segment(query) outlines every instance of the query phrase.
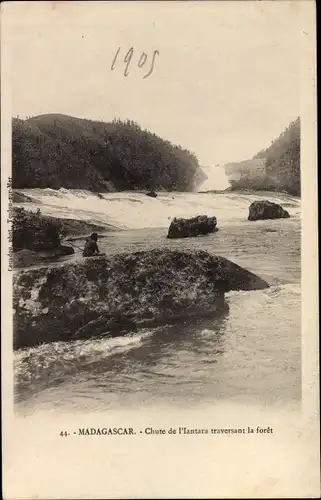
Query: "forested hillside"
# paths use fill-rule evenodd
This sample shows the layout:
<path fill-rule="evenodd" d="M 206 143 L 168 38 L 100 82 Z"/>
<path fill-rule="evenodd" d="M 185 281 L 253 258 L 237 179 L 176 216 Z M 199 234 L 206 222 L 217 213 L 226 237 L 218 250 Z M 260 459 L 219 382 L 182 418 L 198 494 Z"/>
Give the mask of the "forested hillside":
<path fill-rule="evenodd" d="M 266 157 L 266 175 L 274 180 L 279 187 L 294 195 L 300 195 L 300 118 L 298 117 L 295 121 L 291 123 L 281 135 L 275 140 L 271 144 L 267 149 L 260 152 L 254 157 L 256 158 Z"/>
<path fill-rule="evenodd" d="M 285 191 L 293 195 L 299 196 L 301 191 L 300 188 L 300 118 L 298 118 L 286 128 L 277 139 L 273 140 L 270 146 L 256 154 L 251 160 L 226 165 L 225 169 L 230 181 L 232 189 L 276 190 L 279 191 Z M 260 160 L 262 162 L 261 166 L 257 164 Z"/>
<path fill-rule="evenodd" d="M 139 125 L 132 121 L 123 122 L 118 120 L 108 123 L 75 118 L 63 115 L 49 114 L 22 120 L 16 118 L 12 119 L 12 179 L 14 188 L 69 188 L 86 189 L 94 191 L 112 191 L 150 189 L 158 189 L 182 191 L 192 191 L 200 174 L 198 160 L 194 154 L 161 138 L 146 130 L 142 130 Z"/>

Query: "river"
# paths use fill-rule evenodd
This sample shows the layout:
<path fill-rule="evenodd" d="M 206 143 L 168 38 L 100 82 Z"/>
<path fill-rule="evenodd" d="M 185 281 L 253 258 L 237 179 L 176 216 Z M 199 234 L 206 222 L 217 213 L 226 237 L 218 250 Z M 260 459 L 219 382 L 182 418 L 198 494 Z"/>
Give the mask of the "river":
<path fill-rule="evenodd" d="M 165 325 L 152 329 L 144 329 L 127 337 L 95 339 L 43 345 L 15 352 L 15 407 L 24 414 L 52 408 L 64 412 L 77 411 L 87 412 L 155 406 L 184 408 L 223 402 L 299 407 L 301 399 L 301 304 L 300 199 L 285 194 L 267 193 L 250 194 L 229 192 L 215 193 L 160 193 L 157 198 L 149 198 L 143 193 L 109 193 L 98 196 L 84 191 L 35 189 L 20 191 L 32 198 L 32 203 L 20 204 L 26 208 L 40 208 L 42 213 L 113 225 L 121 230 L 107 232 L 99 242 L 100 249 L 108 254 L 141 250 L 164 246 L 177 249 L 200 249 L 226 257 L 267 280 L 271 286 L 268 290 L 245 292 L 231 292 L 225 296 L 231 309 L 224 317 L 191 321 L 177 325 Z M 199 214 L 216 215 L 219 231 L 211 235 L 181 240 L 166 240 L 166 234 L 170 219 L 175 216 L 194 216 Z M 253 200 L 266 198 L 281 204 L 291 215 L 291 219 L 251 222 L 247 221 L 248 207 Z M 81 240 L 74 243 L 76 252 L 72 259 L 82 259 L 79 248 L 84 244 Z"/>

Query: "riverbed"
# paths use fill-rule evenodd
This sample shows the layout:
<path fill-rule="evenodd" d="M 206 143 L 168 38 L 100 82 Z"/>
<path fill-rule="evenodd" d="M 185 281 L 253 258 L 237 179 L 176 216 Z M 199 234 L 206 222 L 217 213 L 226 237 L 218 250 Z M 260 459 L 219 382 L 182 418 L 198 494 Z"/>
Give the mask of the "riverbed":
<path fill-rule="evenodd" d="M 175 325 L 164 325 L 151 329 L 144 329 L 124 337 L 47 344 L 15 352 L 15 407 L 21 412 L 26 413 L 53 408 L 60 411 L 99 411 L 156 406 L 185 408 L 224 402 L 298 407 L 301 399 L 301 305 L 300 200 L 283 194 L 282 205 L 292 214 L 290 219 L 251 222 L 247 221 L 249 203 L 261 196 L 231 193 L 218 195 L 166 193 L 156 202 L 152 218 L 151 207 L 154 201 L 143 194 L 116 194 L 103 195 L 115 201 L 96 201 L 102 210 L 93 214 L 93 200 L 76 208 L 75 194 L 63 193 L 59 203 L 54 195 L 52 205 L 47 190 L 35 190 L 35 201 L 44 213 L 82 218 L 94 223 L 107 219 L 123 230 L 107 232 L 99 242 L 100 250 L 109 254 L 163 247 L 185 250 L 204 250 L 227 258 L 264 278 L 271 285 L 270 289 L 247 292 L 231 292 L 225 296 L 230 308 L 225 317 L 191 320 Z M 210 235 L 179 240 L 166 239 L 169 210 L 175 216 L 204 214 L 217 216 L 219 231 Z M 82 240 L 77 240 L 73 259 L 81 259 Z M 280 202 L 280 197 L 268 192 L 268 199 Z M 115 203 L 122 203 L 122 210 L 115 210 Z M 146 226 L 153 219 L 157 226 Z M 138 212 L 133 213 L 133 206 L 139 206 Z M 172 199 L 171 209 L 165 202 Z"/>

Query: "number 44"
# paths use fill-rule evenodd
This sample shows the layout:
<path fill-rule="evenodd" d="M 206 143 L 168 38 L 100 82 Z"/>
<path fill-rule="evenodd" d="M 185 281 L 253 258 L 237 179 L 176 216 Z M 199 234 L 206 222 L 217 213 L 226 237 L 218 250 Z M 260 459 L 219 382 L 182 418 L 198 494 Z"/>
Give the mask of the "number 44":
<path fill-rule="evenodd" d="M 60 434 L 61 437 L 67 437 L 68 436 L 68 432 L 66 431 L 61 431 Z"/>

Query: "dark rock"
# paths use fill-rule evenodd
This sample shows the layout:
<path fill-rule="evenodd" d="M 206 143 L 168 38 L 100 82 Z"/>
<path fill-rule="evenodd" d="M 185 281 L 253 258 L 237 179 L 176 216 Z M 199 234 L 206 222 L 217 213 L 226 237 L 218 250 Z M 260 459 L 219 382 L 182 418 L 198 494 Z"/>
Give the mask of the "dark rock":
<path fill-rule="evenodd" d="M 61 257 L 74 254 L 74 249 L 69 246 L 60 245 L 59 247 L 50 250 L 38 251 L 34 251 L 26 249 L 21 250 L 13 253 L 13 264 L 14 268 L 29 267 L 41 263 L 54 260 Z"/>
<path fill-rule="evenodd" d="M 43 261 L 41 257 L 37 252 L 30 250 L 26 249 L 22 249 L 17 252 L 13 253 L 13 264 L 14 268 L 27 267 L 34 265 Z"/>
<path fill-rule="evenodd" d="M 151 192 L 147 192 L 146 195 L 150 197 L 156 198 L 157 197 L 157 193 L 154 191 L 149 191 Z"/>
<path fill-rule="evenodd" d="M 123 335 L 125 331 L 133 331 L 135 326 L 139 327 L 151 324 L 176 321 L 183 318 L 226 312 L 224 293 L 233 290 L 251 290 L 267 288 L 269 285 L 262 279 L 222 257 L 214 256 L 202 251 L 198 252 L 183 252 L 158 249 L 108 257 L 97 257 L 76 262 L 72 261 L 57 264 L 53 267 L 43 267 L 15 272 L 13 279 L 14 335 L 14 349 L 46 342 L 85 338 L 106 334 L 114 336 Z"/>
<path fill-rule="evenodd" d="M 54 226 L 43 229 L 28 227 L 24 228 L 14 229 L 13 234 L 13 245 L 14 251 L 18 251 L 22 249 L 26 249 L 34 251 L 52 250 L 59 247 L 60 243 L 60 239 L 59 234 L 57 229 Z"/>
<path fill-rule="evenodd" d="M 170 225 L 167 236 L 167 238 L 181 238 L 192 237 L 200 235 L 205 235 L 209 233 L 212 233 L 218 230 L 216 226 L 217 222 L 216 217 L 208 217 L 205 215 L 201 215 L 190 219 L 178 218 L 174 218 Z"/>
<path fill-rule="evenodd" d="M 290 216 L 288 212 L 282 208 L 282 206 L 267 200 L 262 200 L 260 201 L 256 201 L 251 204 L 249 208 L 249 213 L 248 220 L 252 221 L 268 219 L 289 218 Z"/>

